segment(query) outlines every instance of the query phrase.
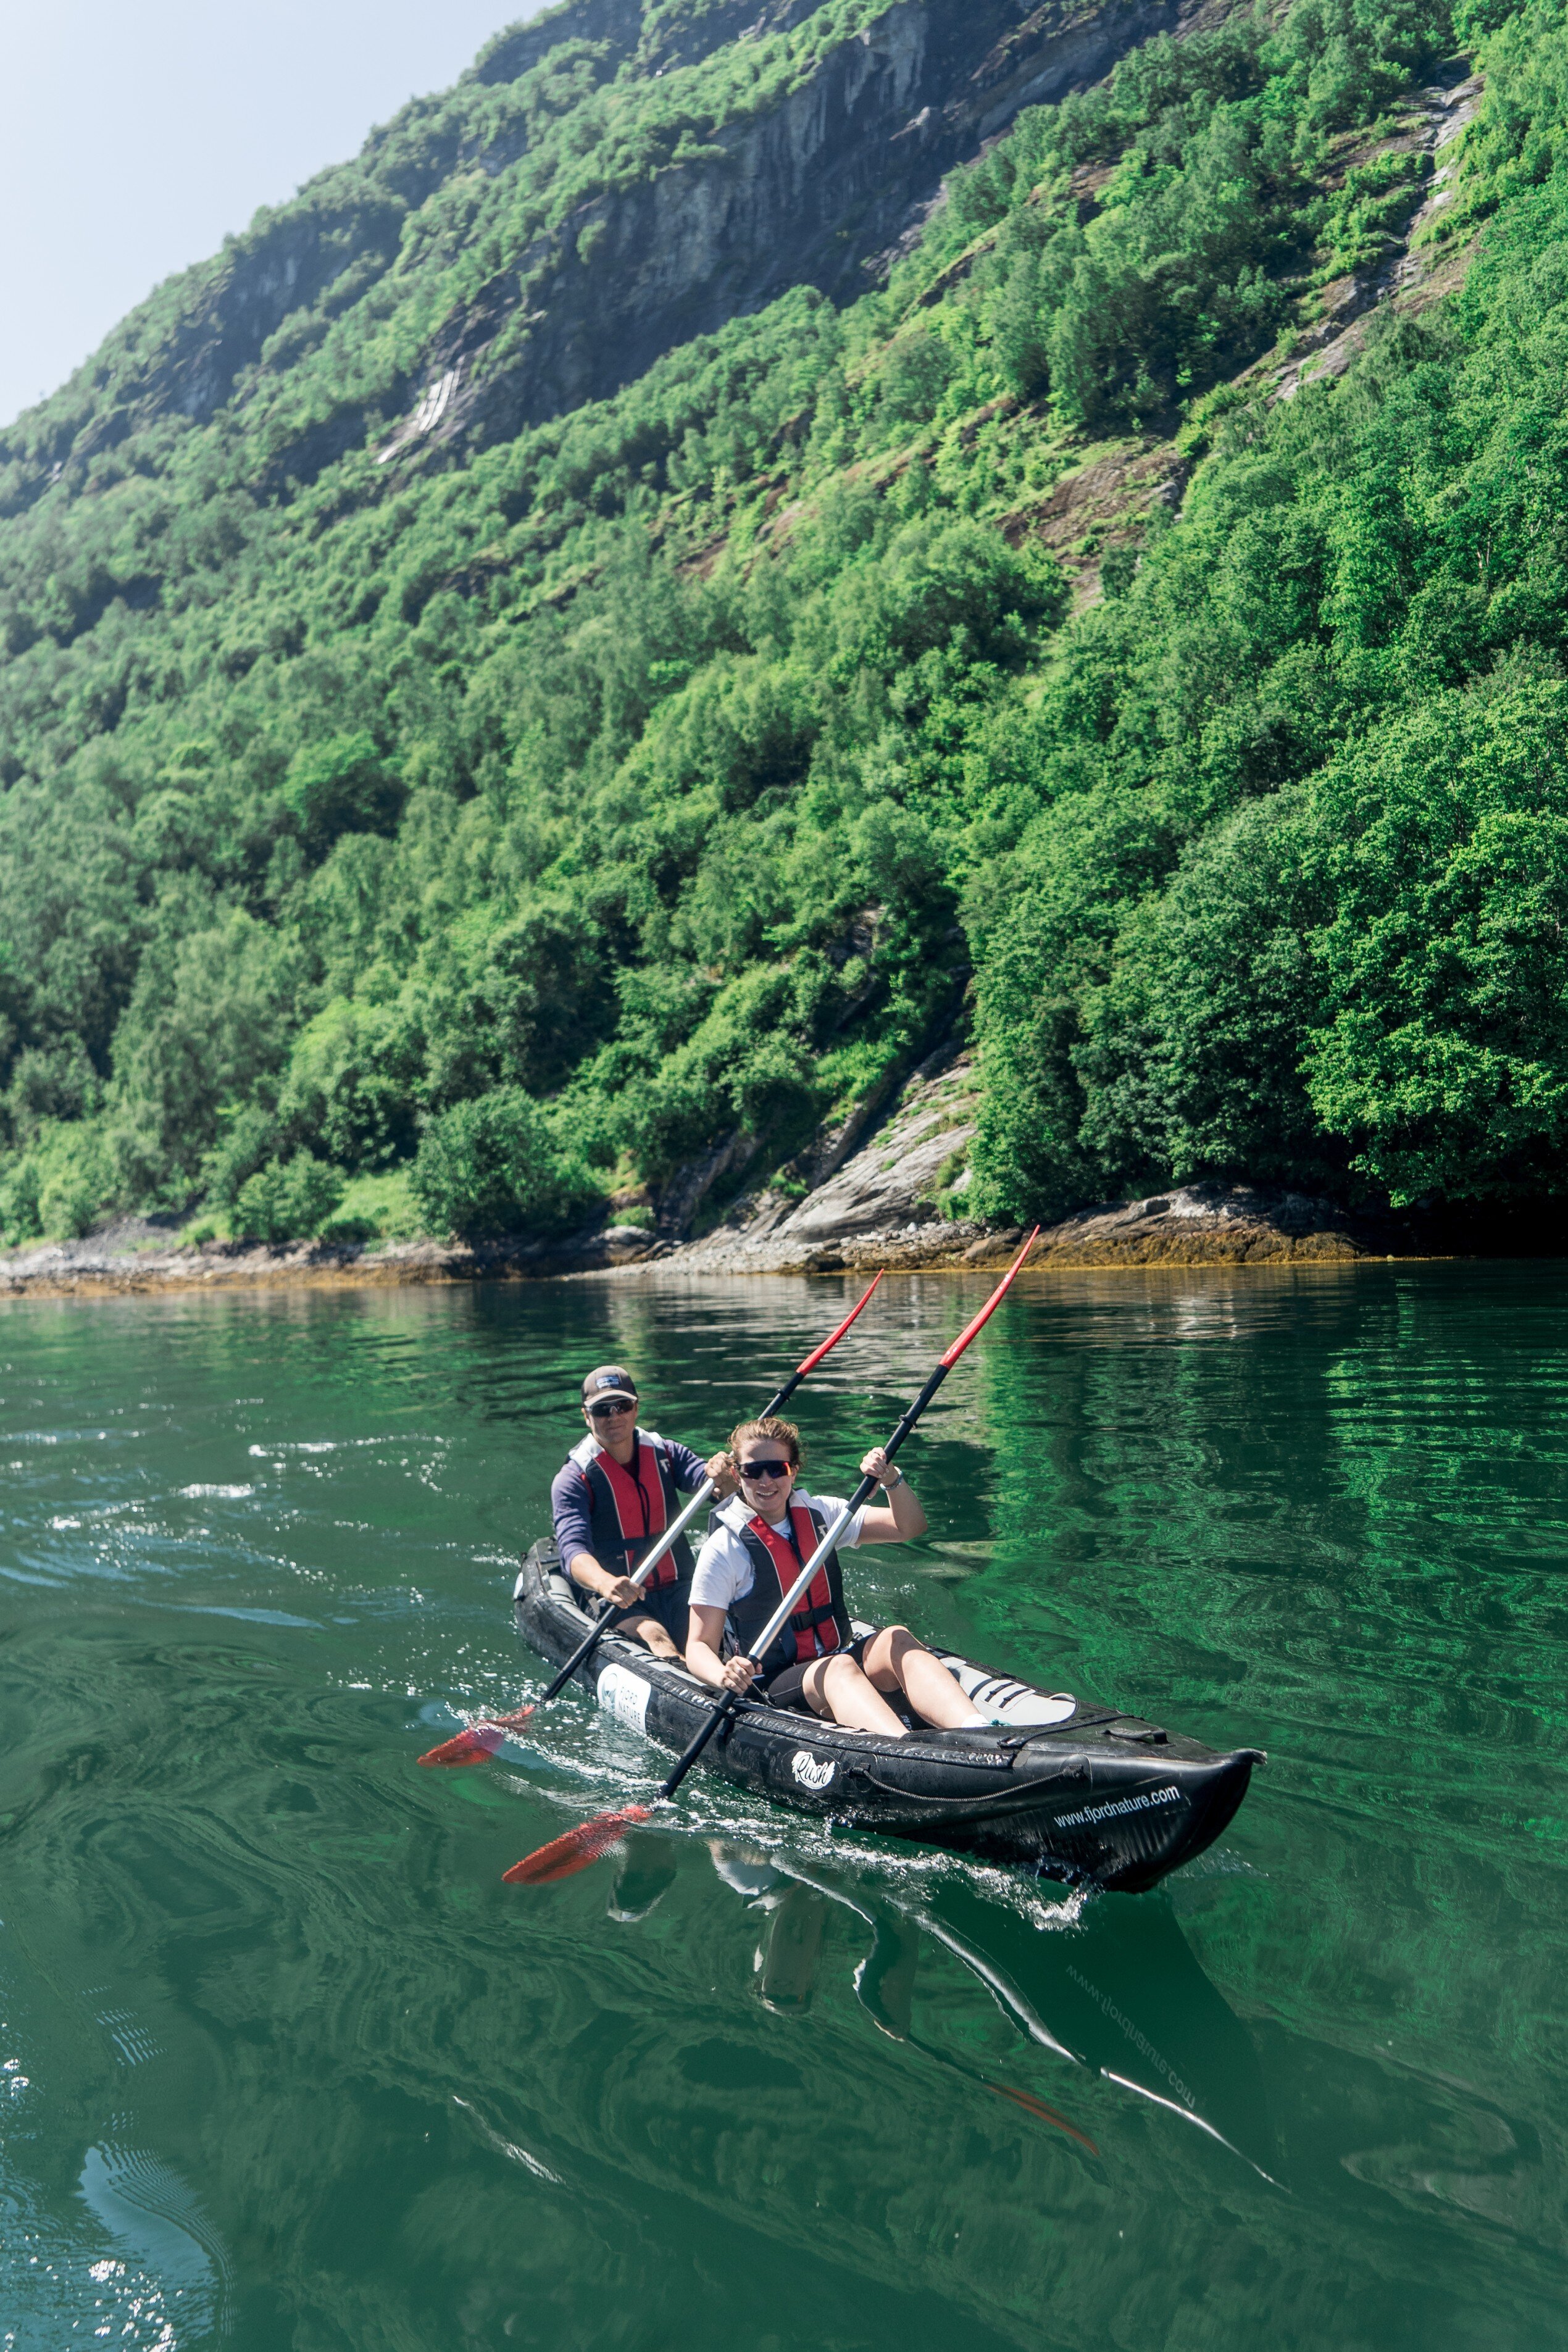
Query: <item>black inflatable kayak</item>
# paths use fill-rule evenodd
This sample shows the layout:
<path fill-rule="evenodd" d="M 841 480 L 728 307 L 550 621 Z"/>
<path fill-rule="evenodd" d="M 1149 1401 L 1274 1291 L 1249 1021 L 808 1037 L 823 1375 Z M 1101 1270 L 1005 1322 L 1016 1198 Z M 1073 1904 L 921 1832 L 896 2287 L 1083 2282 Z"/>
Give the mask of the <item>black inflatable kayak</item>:
<path fill-rule="evenodd" d="M 844 1728 L 795 1711 L 746 1702 L 707 1749 L 703 1763 L 745 1789 L 826 1819 L 1027 1867 L 1051 1878 L 1135 1893 L 1207 1848 L 1236 1815 L 1261 1752 L 1251 1748 L 1221 1754 L 1142 1719 L 1025 1685 L 963 1658 L 943 1657 L 978 1708 L 1002 1718 L 985 1729 L 916 1733 L 902 1741 Z M 621 1722 L 668 1751 L 682 1751 L 712 1704 L 711 1695 L 681 1664 L 657 1660 L 638 1643 L 608 1633 L 574 1679 Z M 526 1556 L 513 1592 L 519 1631 L 550 1660 L 561 1662 L 582 1639 L 591 1621 L 574 1598 L 551 1544 L 539 1543 Z"/>

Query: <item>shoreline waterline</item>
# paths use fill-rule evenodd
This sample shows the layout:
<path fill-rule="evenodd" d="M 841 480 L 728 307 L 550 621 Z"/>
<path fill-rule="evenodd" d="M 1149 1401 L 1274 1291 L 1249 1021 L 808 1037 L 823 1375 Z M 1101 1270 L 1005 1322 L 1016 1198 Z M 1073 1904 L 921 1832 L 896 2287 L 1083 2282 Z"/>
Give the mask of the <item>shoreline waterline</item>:
<path fill-rule="evenodd" d="M 822 1280 L 871 1275 L 976 1277 L 989 1267 L 963 1262 L 897 1263 L 868 1254 L 835 1266 L 684 1266 L 679 1255 L 576 1269 L 557 1266 L 535 1271 L 503 1263 L 489 1268 L 403 1259 L 390 1263 L 375 1258 L 328 1263 L 286 1260 L 268 1266 L 210 1265 L 184 1267 L 66 1268 L 12 1274 L 0 1260 L 0 1303 L 31 1297 L 82 1298 L 177 1293 L 242 1294 L 245 1290 L 493 1287 L 637 1279 L 729 1284 L 746 1281 Z M 1394 1265 L 1561 1264 L 1563 1258 L 1543 1252 L 1496 1257 L 1475 1254 L 1426 1252 L 1350 1256 L 1200 1257 L 1081 1264 L 1063 1257 L 1024 1268 L 1019 1280 L 1058 1275 L 1126 1276 L 1356 1275 Z"/>

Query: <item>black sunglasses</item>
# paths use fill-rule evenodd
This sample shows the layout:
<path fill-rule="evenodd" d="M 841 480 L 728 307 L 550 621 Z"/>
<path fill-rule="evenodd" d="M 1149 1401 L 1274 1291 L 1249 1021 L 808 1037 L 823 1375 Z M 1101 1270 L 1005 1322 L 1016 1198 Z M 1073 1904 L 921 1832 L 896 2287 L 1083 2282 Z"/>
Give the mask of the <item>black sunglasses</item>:
<path fill-rule="evenodd" d="M 635 1411 L 634 1402 L 624 1399 L 616 1399 L 594 1403 L 586 1408 L 591 1418 L 615 1417 Z"/>
<path fill-rule="evenodd" d="M 786 1461 L 779 1459 L 760 1459 L 739 1465 L 742 1479 L 752 1480 L 763 1478 L 781 1478 L 790 1474 L 795 1465 Z"/>

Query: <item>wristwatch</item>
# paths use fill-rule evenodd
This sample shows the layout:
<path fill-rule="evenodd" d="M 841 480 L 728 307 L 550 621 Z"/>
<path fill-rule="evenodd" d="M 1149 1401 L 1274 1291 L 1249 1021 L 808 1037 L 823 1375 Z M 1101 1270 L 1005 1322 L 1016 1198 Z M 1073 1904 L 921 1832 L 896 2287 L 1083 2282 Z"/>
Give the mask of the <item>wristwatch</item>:
<path fill-rule="evenodd" d="M 880 1482 L 884 1491 L 889 1493 L 905 1483 L 904 1474 L 899 1465 L 895 1465 L 892 1467 L 892 1475 L 883 1478 Z"/>

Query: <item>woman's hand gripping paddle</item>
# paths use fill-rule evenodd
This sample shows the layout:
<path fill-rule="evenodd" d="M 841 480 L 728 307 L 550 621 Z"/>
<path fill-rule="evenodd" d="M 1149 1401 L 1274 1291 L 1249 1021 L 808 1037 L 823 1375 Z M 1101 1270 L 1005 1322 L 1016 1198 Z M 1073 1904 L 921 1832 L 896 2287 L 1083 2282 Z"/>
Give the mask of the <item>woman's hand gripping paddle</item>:
<path fill-rule="evenodd" d="M 596 1816 L 522 1859 L 502 1875 L 506 1883 L 545 1883 L 588 1865 L 613 1846 L 625 1828 L 649 1818 L 649 1810 L 639 1805 Z M 1029 1234 L 1001 1283 L 942 1357 L 921 1392 L 900 1420 L 883 1451 L 891 1459 L 931 1402 L 951 1370 L 1001 1303 L 1038 1234 L 1037 1225 Z M 854 1514 L 874 1494 L 878 1481 L 867 1475 L 837 1515 L 755 1643 L 755 1654 L 762 1657 L 772 1645 L 820 1566 L 842 1535 Z M 742 1693 L 726 1690 L 661 1785 L 659 1801 L 670 1799 L 721 1727 L 739 1706 Z"/>
<path fill-rule="evenodd" d="M 509 1734 L 524 1727 L 536 1710 L 555 1698 L 595 1648 L 617 1611 L 613 1603 L 606 1605 L 586 1636 L 557 1673 L 538 1701 L 513 1713 L 475 1722 L 459 1734 L 418 1759 L 423 1766 L 461 1766 L 480 1763 L 500 1750 Z M 864 1309 L 883 1277 L 879 1271 L 854 1307 L 829 1337 L 801 1363 L 759 1417 L 766 1418 L 781 1412 L 800 1384 L 840 1340 Z M 632 1580 L 641 1588 L 686 1528 L 716 1491 L 711 1481 L 704 1483 L 637 1568 Z"/>

